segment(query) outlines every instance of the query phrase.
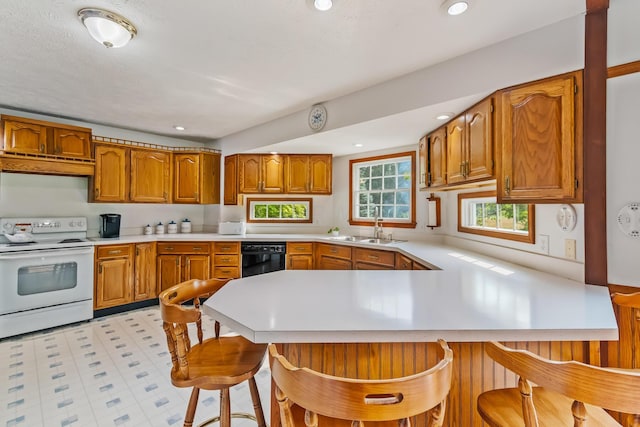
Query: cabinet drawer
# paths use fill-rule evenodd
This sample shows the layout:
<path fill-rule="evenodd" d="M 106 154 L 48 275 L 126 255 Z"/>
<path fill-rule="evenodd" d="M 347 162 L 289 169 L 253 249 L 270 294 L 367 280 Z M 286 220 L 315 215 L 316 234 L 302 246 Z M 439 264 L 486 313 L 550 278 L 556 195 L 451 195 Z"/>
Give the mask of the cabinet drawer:
<path fill-rule="evenodd" d="M 158 242 L 158 253 L 163 254 L 172 254 L 176 253 L 187 254 L 210 254 L 210 246 L 208 242 L 178 242 L 174 243 L 168 242 Z"/>
<path fill-rule="evenodd" d="M 341 258 L 351 260 L 351 247 L 336 245 L 319 243 L 316 247 L 316 255 L 318 256 L 327 255 L 336 258 Z"/>
<path fill-rule="evenodd" d="M 131 251 L 131 245 L 125 244 L 120 245 L 114 245 L 98 246 L 96 252 L 96 257 L 100 259 L 107 258 L 122 257 L 126 257 L 130 255 Z"/>
<path fill-rule="evenodd" d="M 287 254 L 313 254 L 313 243 L 309 242 L 287 242 L 286 249 Z"/>
<path fill-rule="evenodd" d="M 218 267 L 219 266 L 230 266 L 237 267 L 239 264 L 239 255 L 218 254 L 214 256 L 214 266 Z"/>
<path fill-rule="evenodd" d="M 240 276 L 240 271 L 238 267 L 214 267 L 214 272 L 213 277 L 218 278 L 224 279 L 225 278 L 239 278 Z"/>
<path fill-rule="evenodd" d="M 217 254 L 229 253 L 230 254 L 240 254 L 240 242 L 214 242 L 213 247 L 213 252 Z"/>
<path fill-rule="evenodd" d="M 390 251 L 385 251 L 365 249 L 355 248 L 354 253 L 353 260 L 357 262 L 358 261 L 374 264 L 378 264 L 393 267 L 395 267 L 395 253 Z"/>

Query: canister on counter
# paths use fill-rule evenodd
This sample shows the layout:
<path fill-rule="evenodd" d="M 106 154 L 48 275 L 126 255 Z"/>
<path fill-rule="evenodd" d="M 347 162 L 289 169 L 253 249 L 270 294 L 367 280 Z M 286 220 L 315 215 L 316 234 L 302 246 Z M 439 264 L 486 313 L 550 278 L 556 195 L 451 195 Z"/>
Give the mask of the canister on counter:
<path fill-rule="evenodd" d="M 180 229 L 181 233 L 191 233 L 192 230 L 191 223 L 188 218 L 186 218 L 181 222 L 181 226 Z"/>

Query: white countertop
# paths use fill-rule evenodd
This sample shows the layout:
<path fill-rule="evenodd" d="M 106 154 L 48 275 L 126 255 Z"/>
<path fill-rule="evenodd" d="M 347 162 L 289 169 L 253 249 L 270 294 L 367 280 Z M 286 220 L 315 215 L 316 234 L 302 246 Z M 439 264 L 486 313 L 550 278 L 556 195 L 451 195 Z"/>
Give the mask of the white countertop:
<path fill-rule="evenodd" d="M 521 275 L 500 273 L 486 269 L 461 268 L 448 271 L 282 271 L 230 281 L 225 287 L 204 303 L 204 311 L 250 340 L 259 343 L 284 342 L 405 342 L 434 341 L 441 337 L 452 342 L 472 342 L 476 341 L 617 340 L 618 331 L 607 288 L 583 284 L 539 273 Z"/>
<path fill-rule="evenodd" d="M 383 245 L 363 242 L 345 242 L 332 239 L 328 235 L 273 234 L 220 235 L 213 233 L 122 236 L 117 239 L 92 239 L 95 245 L 175 240 L 190 241 L 311 241 L 396 251 L 436 269 L 429 271 L 283 271 L 233 280 L 204 304 L 204 309 L 215 318 L 254 342 L 394 342 L 433 341 L 441 337 L 452 342 L 471 341 L 617 340 L 618 331 L 607 287 L 588 285 L 471 252 L 427 242 L 398 242 Z"/>

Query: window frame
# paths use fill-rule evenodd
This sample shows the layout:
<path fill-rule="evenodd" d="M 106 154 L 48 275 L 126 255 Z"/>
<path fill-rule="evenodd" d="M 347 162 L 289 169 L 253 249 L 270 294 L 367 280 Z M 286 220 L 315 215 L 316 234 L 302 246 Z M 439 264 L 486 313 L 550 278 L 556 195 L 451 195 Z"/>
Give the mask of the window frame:
<path fill-rule="evenodd" d="M 458 193 L 458 232 L 467 233 L 508 240 L 526 243 L 535 244 L 535 204 L 527 204 L 528 208 L 528 224 L 529 222 L 528 234 L 511 232 L 499 230 L 493 230 L 473 228 L 463 225 L 463 214 L 462 209 L 463 201 L 467 199 L 475 199 L 491 197 L 497 197 L 497 191 L 489 191 L 465 193 Z M 511 204 L 526 204 L 524 203 L 508 203 Z M 496 199 L 496 204 L 501 205 L 499 204 Z"/>
<path fill-rule="evenodd" d="M 264 224 L 268 223 L 289 224 L 293 223 L 297 224 L 304 223 L 313 223 L 313 198 L 279 198 L 265 197 L 263 198 L 246 198 L 246 223 L 262 223 Z M 285 219 L 281 218 L 267 219 L 252 219 L 252 204 L 256 202 L 267 204 L 281 204 L 304 202 L 308 202 L 308 218 L 302 219 Z"/>
<path fill-rule="evenodd" d="M 404 152 L 354 159 L 349 160 L 349 225 L 373 226 L 375 220 L 364 220 L 360 218 L 354 218 L 354 165 L 361 163 L 365 163 L 379 161 L 381 162 L 390 159 L 404 157 L 410 157 L 411 165 L 410 205 L 409 211 L 410 215 L 408 221 L 393 221 L 385 218 L 381 223 L 381 227 L 400 228 L 416 228 L 416 200 L 417 196 L 416 191 L 416 155 L 415 151 Z"/>

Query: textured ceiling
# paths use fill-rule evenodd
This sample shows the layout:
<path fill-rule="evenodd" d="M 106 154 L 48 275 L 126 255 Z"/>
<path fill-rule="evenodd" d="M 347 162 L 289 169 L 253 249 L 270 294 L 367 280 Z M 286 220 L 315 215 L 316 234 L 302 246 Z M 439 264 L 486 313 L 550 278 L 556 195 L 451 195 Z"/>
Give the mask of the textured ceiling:
<path fill-rule="evenodd" d="M 312 0 L 117 0 L 113 1 L 43 0 L 1 0 L 0 8 L 0 106 L 161 134 L 197 139 L 212 140 L 307 108 L 314 103 L 327 101 L 584 12 L 584 0 L 475 0 L 469 12 L 453 20 L 441 11 L 440 0 L 334 0 L 334 8 L 327 12 L 318 12 L 311 7 Z M 101 7 L 122 14 L 136 25 L 139 33 L 126 48 L 108 50 L 92 40 L 76 16 L 82 7 Z M 176 123 L 188 129 L 180 135 L 171 128 Z"/>

